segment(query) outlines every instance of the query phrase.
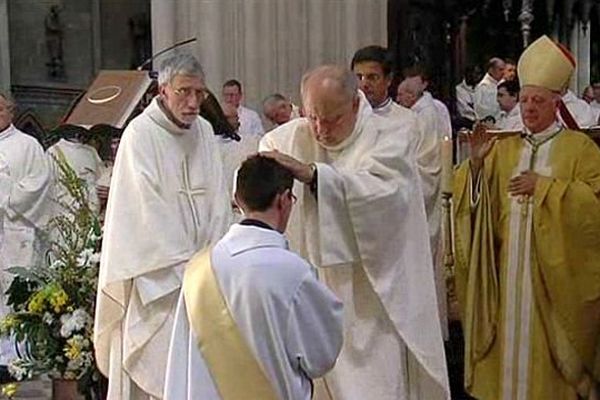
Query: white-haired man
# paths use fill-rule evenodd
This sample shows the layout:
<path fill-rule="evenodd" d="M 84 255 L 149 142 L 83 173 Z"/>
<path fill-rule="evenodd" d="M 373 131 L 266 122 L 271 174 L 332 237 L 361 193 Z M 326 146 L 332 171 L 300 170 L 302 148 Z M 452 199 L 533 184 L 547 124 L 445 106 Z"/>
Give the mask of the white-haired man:
<path fill-rule="evenodd" d="M 349 70 L 336 66 L 322 66 L 303 76 L 301 91 L 306 118 L 294 120 L 268 133 L 261 141 L 261 150 L 278 150 L 265 153 L 291 170 L 296 179 L 294 191 L 298 194 L 298 206 L 293 210 L 287 231 L 292 247 L 318 267 L 320 277 L 344 303 L 344 344 L 336 366 L 324 379 L 329 393 L 335 399 L 353 400 L 358 399 L 398 400 L 418 398 L 435 400 L 449 398 L 448 385 L 427 232 L 426 220 L 418 177 L 410 156 L 409 138 L 397 135 L 397 131 L 380 127 L 367 101 L 359 95 L 357 77 Z"/>
<path fill-rule="evenodd" d="M 109 399 L 162 398 L 166 365 L 166 352 L 170 338 L 177 299 L 180 291 L 183 266 L 195 252 L 218 239 L 227 227 L 229 216 L 228 198 L 222 173 L 222 165 L 212 126 L 198 115 L 200 106 L 206 95 L 203 71 L 198 61 L 191 55 L 184 54 L 174 56 L 164 61 L 159 72 L 159 94 L 143 112 L 129 124 L 123 135 L 114 168 L 107 209 L 101 261 L 94 337 L 98 367 L 109 379 Z"/>
<path fill-rule="evenodd" d="M 557 119 L 557 111 L 564 113 L 560 94 L 575 69 L 574 58 L 562 47 L 544 35 L 525 50 L 517 64 L 521 87 L 519 100 L 525 133 L 497 140 L 480 126 L 470 137 L 471 155 L 458 169 L 455 181 L 456 275 L 458 297 L 463 307 L 462 318 L 465 331 L 465 385 L 469 393 L 480 400 L 515 399 L 559 399 L 563 400 L 596 399 L 598 380 L 598 347 L 600 335 L 600 283 L 598 272 L 600 249 L 600 152 L 593 141 L 584 134 L 565 128 Z"/>

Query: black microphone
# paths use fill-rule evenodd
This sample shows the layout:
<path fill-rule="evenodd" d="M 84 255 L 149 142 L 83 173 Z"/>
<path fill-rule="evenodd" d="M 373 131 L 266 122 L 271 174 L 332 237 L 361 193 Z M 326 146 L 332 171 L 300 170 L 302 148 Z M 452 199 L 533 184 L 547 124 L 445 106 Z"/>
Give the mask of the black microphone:
<path fill-rule="evenodd" d="M 136 70 L 141 71 L 144 67 L 150 63 L 156 58 L 161 55 L 176 48 L 189 43 L 193 42 L 197 40 L 198 39 L 194 37 L 177 43 L 167 48 L 160 51 L 144 61 L 141 65 L 136 68 Z"/>

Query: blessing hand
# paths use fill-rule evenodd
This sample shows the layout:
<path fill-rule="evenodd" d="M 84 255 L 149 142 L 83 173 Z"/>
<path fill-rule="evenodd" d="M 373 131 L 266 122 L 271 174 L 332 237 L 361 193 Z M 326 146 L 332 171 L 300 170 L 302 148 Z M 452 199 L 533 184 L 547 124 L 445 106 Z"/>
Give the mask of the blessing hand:
<path fill-rule="evenodd" d="M 313 175 L 313 168 L 308 164 L 303 163 L 288 155 L 279 152 L 275 150 L 276 151 L 269 151 L 259 153 L 263 156 L 270 158 L 274 160 L 289 170 L 294 176 L 299 181 L 307 184 L 311 182 Z"/>
<path fill-rule="evenodd" d="M 511 178 L 509 182 L 508 189 L 509 193 L 514 196 L 525 195 L 529 196 L 533 196 L 535 188 L 539 175 L 531 170 L 521 172 L 519 176 Z"/>

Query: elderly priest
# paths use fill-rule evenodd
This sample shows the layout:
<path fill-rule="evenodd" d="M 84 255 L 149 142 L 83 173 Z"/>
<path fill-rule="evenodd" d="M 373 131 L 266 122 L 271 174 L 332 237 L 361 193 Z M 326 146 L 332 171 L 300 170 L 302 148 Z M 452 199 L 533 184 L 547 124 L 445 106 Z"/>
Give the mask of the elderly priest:
<path fill-rule="evenodd" d="M 342 305 L 326 286 L 318 281 L 311 265 L 288 249 L 287 239 L 283 236 L 295 199 L 292 189 L 294 179 L 291 173 L 273 160 L 262 156 L 253 156 L 243 163 L 237 175 L 235 200 L 247 218 L 232 226 L 227 234 L 211 250 L 199 253 L 187 266 L 170 349 L 165 392 L 165 400 L 223 400 L 250 399 L 273 400 L 279 399 L 310 400 L 312 392 L 312 380 L 321 376 L 333 367 L 342 345 Z"/>
<path fill-rule="evenodd" d="M 218 147 L 211 125 L 198 115 L 200 103 L 204 100 L 206 93 L 202 68 L 194 57 L 182 53 L 164 61 L 159 72 L 159 94 L 145 110 L 129 124 L 123 135 L 113 172 L 105 222 L 97 300 L 94 340 L 97 362 L 102 373 L 109 377 L 109 399 L 135 399 L 162 398 L 166 365 L 166 351 L 171 335 L 184 266 L 196 252 L 219 238 L 226 229 L 230 215 Z"/>
<path fill-rule="evenodd" d="M 562 108 L 560 92 L 568 83 L 576 65 L 568 51 L 544 35 L 525 50 L 518 63 L 518 74 L 521 82 L 520 105 L 525 130 L 522 135 L 496 139 L 478 127 L 470 138 L 471 156 L 457 171 L 454 189 L 457 263 L 456 268 L 457 285 L 465 333 L 465 384 L 468 391 L 479 400 L 514 399 L 559 399 L 564 400 L 595 399 L 595 388 L 600 379 L 600 277 L 600 149 L 585 135 L 558 124 L 557 113 Z"/>
<path fill-rule="evenodd" d="M 266 153 L 294 172 L 299 203 L 292 213 L 288 231 L 292 246 L 318 267 L 319 276 L 344 303 L 344 344 L 336 366 L 325 378 L 323 394 L 339 400 L 370 399 L 386 400 L 421 399 L 444 399 L 449 397 L 448 386 L 423 199 L 415 167 L 409 154 L 411 150 L 408 137 L 399 136 L 395 130 L 383 128 L 365 98 L 359 95 L 357 77 L 350 71 L 338 66 L 322 66 L 303 76 L 301 91 L 306 118 L 296 119 L 268 133 L 261 141 L 262 150 L 274 150 Z"/>

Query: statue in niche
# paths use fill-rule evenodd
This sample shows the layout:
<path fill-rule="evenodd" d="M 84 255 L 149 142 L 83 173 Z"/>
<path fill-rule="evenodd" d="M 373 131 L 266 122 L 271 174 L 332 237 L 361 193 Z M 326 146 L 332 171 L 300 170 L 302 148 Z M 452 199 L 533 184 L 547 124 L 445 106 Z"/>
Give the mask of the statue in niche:
<path fill-rule="evenodd" d="M 57 5 L 52 5 L 48 13 L 45 18 L 45 28 L 46 44 L 48 55 L 48 61 L 46 64 L 48 71 L 48 75 L 52 78 L 63 78 L 65 74 L 64 70 L 63 51 L 63 40 L 64 28 L 60 16 L 61 8 Z"/>

